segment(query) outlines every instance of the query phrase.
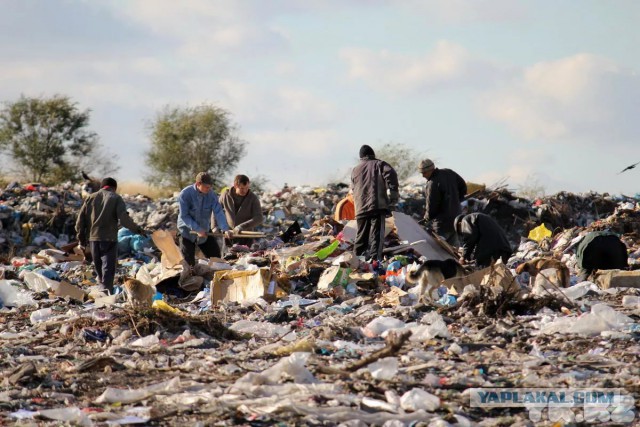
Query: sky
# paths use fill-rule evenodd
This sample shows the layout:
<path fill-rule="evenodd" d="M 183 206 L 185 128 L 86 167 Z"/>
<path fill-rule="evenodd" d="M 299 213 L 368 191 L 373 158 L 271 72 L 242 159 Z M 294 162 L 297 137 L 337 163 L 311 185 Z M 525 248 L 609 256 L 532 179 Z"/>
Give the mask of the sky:
<path fill-rule="evenodd" d="M 90 128 L 99 134 L 101 143 L 118 156 L 120 181 L 141 181 L 147 173 L 143 154 L 150 148 L 149 124 L 164 106 L 198 106 L 206 102 L 228 110 L 248 151 L 233 173 L 267 177 L 270 186 L 320 184 L 346 179 L 362 145 L 402 144 L 416 151 L 416 165 L 422 156 L 432 158 L 438 167 L 454 169 L 468 181 L 488 184 L 505 183 L 514 190 L 540 185 L 546 193 L 595 191 L 631 195 L 640 193 L 640 167 L 618 174 L 623 168 L 640 161 L 640 31 L 640 2 L 633 0 L 604 1 L 596 0 L 297 0 L 0 0 L 0 101 L 14 101 L 21 96 L 66 95 L 92 113 Z"/>

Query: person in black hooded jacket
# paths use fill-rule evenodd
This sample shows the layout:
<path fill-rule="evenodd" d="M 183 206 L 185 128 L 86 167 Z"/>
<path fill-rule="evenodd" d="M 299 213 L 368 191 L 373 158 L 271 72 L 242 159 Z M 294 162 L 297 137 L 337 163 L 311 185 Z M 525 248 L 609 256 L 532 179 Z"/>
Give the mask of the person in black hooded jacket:
<path fill-rule="evenodd" d="M 357 232 L 355 245 L 356 255 L 372 260 L 381 260 L 382 256 L 385 219 L 395 207 L 399 196 L 398 189 L 399 185 L 396 171 L 386 162 L 376 159 L 374 151 L 369 145 L 363 145 L 359 150 L 360 163 L 353 169 L 351 179 L 352 183 L 357 225 Z"/>
<path fill-rule="evenodd" d="M 488 215 L 481 213 L 473 213 L 465 215 L 463 214 L 456 217 L 454 221 L 454 227 L 462 242 L 461 248 L 463 253 L 461 262 L 475 260 L 477 266 L 482 267 L 488 267 L 494 261 L 501 258 L 505 265 L 512 252 L 512 248 L 504 231 L 494 219 Z"/>

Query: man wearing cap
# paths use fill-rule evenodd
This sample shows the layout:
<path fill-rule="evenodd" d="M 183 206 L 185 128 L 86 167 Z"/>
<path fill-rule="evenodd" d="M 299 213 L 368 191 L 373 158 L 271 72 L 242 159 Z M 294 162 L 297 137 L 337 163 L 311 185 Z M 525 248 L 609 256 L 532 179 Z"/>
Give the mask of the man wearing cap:
<path fill-rule="evenodd" d="M 461 214 L 461 203 L 467 191 L 466 183 L 462 177 L 455 172 L 449 169 L 442 169 L 436 168 L 433 161 L 429 159 L 424 159 L 418 164 L 418 169 L 427 180 L 425 191 L 426 200 L 424 220 L 439 235 L 444 237 L 448 243 L 454 246 L 459 246 L 459 240 L 454 228 L 453 223 L 456 216 Z"/>
<path fill-rule="evenodd" d="M 477 266 L 482 268 L 487 267 L 494 261 L 500 258 L 505 265 L 512 253 L 512 248 L 504 231 L 494 219 L 488 215 L 481 213 L 472 213 L 466 215 L 462 214 L 456 217 L 454 221 L 454 227 L 462 243 L 462 254 L 461 263 L 474 260 Z"/>
<path fill-rule="evenodd" d="M 117 183 L 115 179 L 108 177 L 101 181 L 101 189 L 87 197 L 78 215 L 76 223 L 76 231 L 81 250 L 89 244 L 99 287 L 112 294 L 117 261 L 118 223 L 137 234 L 145 234 L 143 228 L 135 223 L 129 215 L 122 197 L 116 193 Z"/>
<path fill-rule="evenodd" d="M 359 150 L 360 162 L 353 170 L 351 178 L 357 225 L 357 232 L 355 244 L 356 255 L 372 260 L 381 260 L 382 256 L 385 219 L 395 207 L 399 196 L 398 189 L 399 185 L 396 171 L 386 162 L 376 159 L 373 149 L 367 145 L 363 145 Z"/>
<path fill-rule="evenodd" d="M 196 183 L 183 189 L 178 197 L 179 207 L 179 212 L 177 225 L 179 233 L 178 239 L 181 252 L 187 264 L 192 267 L 195 265 L 195 256 L 196 244 L 206 257 L 221 257 L 221 251 L 215 237 L 209 235 L 211 224 L 211 217 L 213 212 L 218 229 L 227 232 L 228 237 L 231 237 L 224 211 L 218 200 L 217 194 L 212 189 L 214 179 L 206 172 L 197 173 Z"/>

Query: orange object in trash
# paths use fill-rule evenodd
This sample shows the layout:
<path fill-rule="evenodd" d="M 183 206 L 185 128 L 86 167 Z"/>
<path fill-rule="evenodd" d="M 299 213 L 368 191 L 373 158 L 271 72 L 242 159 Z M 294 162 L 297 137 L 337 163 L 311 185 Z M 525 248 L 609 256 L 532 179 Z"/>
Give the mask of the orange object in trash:
<path fill-rule="evenodd" d="M 346 197 L 339 201 L 336 207 L 334 218 L 336 221 L 347 220 L 351 220 L 355 219 L 355 206 L 352 194 L 348 194 Z"/>

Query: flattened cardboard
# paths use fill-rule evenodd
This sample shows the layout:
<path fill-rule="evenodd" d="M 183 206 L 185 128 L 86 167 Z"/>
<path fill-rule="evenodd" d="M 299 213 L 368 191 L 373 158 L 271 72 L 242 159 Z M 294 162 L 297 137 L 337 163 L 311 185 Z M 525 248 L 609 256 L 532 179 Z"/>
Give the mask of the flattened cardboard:
<path fill-rule="evenodd" d="M 162 257 L 161 261 L 163 266 L 166 268 L 172 268 L 181 264 L 183 257 L 178 247 L 175 243 L 173 233 L 163 230 L 156 230 L 151 236 L 154 243 L 162 252 Z"/>
<path fill-rule="evenodd" d="M 453 287 L 457 293 L 462 293 L 464 287 L 471 284 L 481 286 L 500 286 L 504 289 L 509 289 L 514 279 L 511 273 L 503 263 L 496 263 L 493 267 L 489 267 L 475 272 L 467 276 L 450 278 L 443 281 L 442 285 L 450 289 Z M 494 272 L 493 276 L 490 276 L 493 268 Z M 491 283 L 489 283 L 490 277 L 492 277 Z"/>
<path fill-rule="evenodd" d="M 595 273 L 595 283 L 602 289 L 606 289 L 620 287 L 640 288 L 640 270 L 628 271 L 616 269 L 611 270 L 600 270 Z"/>
<path fill-rule="evenodd" d="M 211 293 L 212 305 L 221 302 L 240 302 L 247 299 L 257 298 L 262 297 L 269 293 L 275 293 L 275 289 L 271 292 L 270 285 L 271 274 L 269 268 L 261 268 L 257 270 L 243 271 L 229 270 L 219 271 L 214 274 L 211 289 Z"/>
<path fill-rule="evenodd" d="M 415 251 L 429 260 L 439 260 L 456 259 L 451 254 L 440 245 L 436 239 L 432 236 L 410 216 L 400 212 L 393 212 L 393 220 L 399 238 L 410 243 L 416 242 L 424 240 L 424 241 L 411 246 Z"/>

